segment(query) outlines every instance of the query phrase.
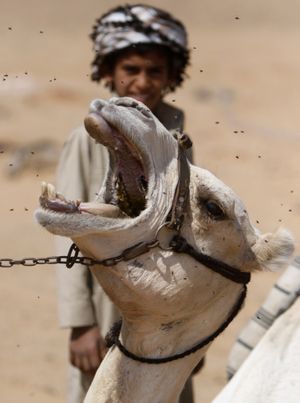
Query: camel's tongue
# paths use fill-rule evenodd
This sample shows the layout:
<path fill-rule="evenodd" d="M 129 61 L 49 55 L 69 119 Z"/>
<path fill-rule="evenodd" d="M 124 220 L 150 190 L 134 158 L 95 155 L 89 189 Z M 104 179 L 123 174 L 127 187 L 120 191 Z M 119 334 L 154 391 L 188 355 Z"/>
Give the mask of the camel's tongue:
<path fill-rule="evenodd" d="M 83 202 L 79 204 L 78 209 L 80 212 L 84 212 L 89 213 L 95 215 L 100 215 L 104 217 L 109 217 L 114 218 L 118 217 L 122 214 L 121 213 L 120 209 L 116 206 L 113 205 L 96 202 L 89 202 L 85 203 Z"/>

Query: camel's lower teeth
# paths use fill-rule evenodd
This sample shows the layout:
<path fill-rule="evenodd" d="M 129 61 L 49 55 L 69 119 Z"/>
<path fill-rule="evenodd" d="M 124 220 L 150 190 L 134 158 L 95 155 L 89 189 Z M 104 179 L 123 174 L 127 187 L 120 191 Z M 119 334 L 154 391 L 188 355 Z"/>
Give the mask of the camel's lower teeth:
<path fill-rule="evenodd" d="M 42 196 L 46 196 L 47 194 L 47 184 L 46 182 L 42 182 L 41 185 L 41 194 Z"/>
<path fill-rule="evenodd" d="M 42 182 L 41 185 L 41 196 L 47 199 L 52 200 L 58 199 L 59 200 L 63 202 L 67 202 L 66 198 L 61 194 L 56 192 L 54 185 L 50 184 L 45 183 L 47 182 Z M 79 201 L 73 202 L 78 205 L 81 202 Z"/>
<path fill-rule="evenodd" d="M 48 198 L 53 200 L 54 199 L 56 198 L 56 192 L 55 188 L 52 184 L 48 184 L 47 186 Z"/>
<path fill-rule="evenodd" d="M 44 182 L 42 182 L 41 187 L 41 195 L 46 198 L 53 200 L 53 199 L 57 198 L 57 196 L 55 188 L 52 184 L 48 184 Z"/>
<path fill-rule="evenodd" d="M 65 197 L 60 193 L 56 193 L 56 197 L 60 200 L 65 202 L 67 201 Z M 78 199 L 77 201 L 76 199 L 75 204 L 79 205 L 80 201 Z"/>

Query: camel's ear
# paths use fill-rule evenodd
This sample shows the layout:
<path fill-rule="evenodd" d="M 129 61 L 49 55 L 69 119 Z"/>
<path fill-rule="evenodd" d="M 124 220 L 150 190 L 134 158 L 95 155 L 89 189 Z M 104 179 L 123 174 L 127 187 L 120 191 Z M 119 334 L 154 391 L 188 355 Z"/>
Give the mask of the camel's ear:
<path fill-rule="evenodd" d="M 268 233 L 258 236 L 257 242 L 251 247 L 257 259 L 259 265 L 262 269 L 274 271 L 283 269 L 288 263 L 293 253 L 294 249 L 294 242 L 292 236 L 287 230 L 279 228 L 275 233 Z"/>

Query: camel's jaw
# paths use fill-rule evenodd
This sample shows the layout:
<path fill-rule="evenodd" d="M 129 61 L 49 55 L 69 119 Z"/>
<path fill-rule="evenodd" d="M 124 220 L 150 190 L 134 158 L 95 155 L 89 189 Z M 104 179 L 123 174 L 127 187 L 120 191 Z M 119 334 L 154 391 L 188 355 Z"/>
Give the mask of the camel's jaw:
<path fill-rule="evenodd" d="M 68 201 L 51 186 L 43 184 L 40 200 L 41 209 L 37 211 L 36 216 L 39 223 L 55 234 L 76 237 L 87 233 L 112 230 L 133 225 L 149 212 L 158 201 L 171 205 L 172 199 L 171 195 L 174 190 L 174 184 L 169 185 L 170 191 L 164 192 L 156 188 L 158 183 L 166 174 L 167 167 L 172 162 L 176 161 L 176 142 L 168 132 L 160 125 L 149 109 L 142 104 L 129 98 L 113 99 L 108 102 L 97 100 L 92 102 L 89 114 L 85 120 L 86 129 L 95 140 L 108 148 L 110 156 L 110 168 L 100 195 L 93 203 L 82 203 L 78 201 Z M 158 160 L 165 160 L 165 166 Z M 159 150 L 163 155 L 157 155 Z"/>
<path fill-rule="evenodd" d="M 78 201 L 68 201 L 62 196 L 54 193 L 51 187 L 43 186 L 40 202 L 42 207 L 56 212 L 73 213 L 79 213 L 84 212 L 95 215 L 114 216 L 121 215 L 131 217 L 136 217 L 145 209 L 148 184 L 148 171 L 145 165 L 149 166 L 149 160 L 147 154 L 130 139 L 127 133 L 113 126 L 109 121 L 110 114 L 104 111 L 106 104 L 96 100 L 91 106 L 91 110 L 85 121 L 85 125 L 88 132 L 95 140 L 108 148 L 110 155 L 110 165 L 111 169 L 106 180 L 106 188 L 103 195 L 104 200 L 102 200 L 107 206 L 104 208 L 103 204 L 97 203 L 81 203 Z M 147 108 L 141 109 L 147 111 Z"/>
<path fill-rule="evenodd" d="M 149 175 L 148 169 L 149 165 L 149 157 L 143 147 L 142 143 L 138 143 L 136 138 L 131 136 L 130 129 L 126 124 L 122 126 L 120 121 L 114 121 L 114 112 L 110 106 L 101 102 L 97 101 L 91 104 L 91 111 L 85 120 L 85 125 L 88 132 L 95 140 L 108 148 L 110 155 L 110 165 L 111 169 L 108 177 L 106 181 L 106 188 L 103 195 L 104 202 L 118 207 L 123 214 L 130 217 L 136 217 L 145 209 Z M 136 102 L 131 102 L 129 107 L 134 108 L 149 119 L 151 113 L 146 107 L 138 105 Z"/>

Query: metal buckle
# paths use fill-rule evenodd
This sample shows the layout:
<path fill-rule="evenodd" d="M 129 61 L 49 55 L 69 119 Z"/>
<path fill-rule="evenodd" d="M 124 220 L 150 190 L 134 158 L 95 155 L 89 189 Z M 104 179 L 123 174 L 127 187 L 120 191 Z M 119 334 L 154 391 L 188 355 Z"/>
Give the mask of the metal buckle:
<path fill-rule="evenodd" d="M 170 246 L 171 242 L 174 237 L 174 236 L 178 234 L 177 230 L 170 227 L 173 223 L 171 221 L 167 221 L 159 227 L 156 233 L 155 237 L 158 242 L 158 245 L 160 249 L 165 250 L 171 250 L 174 248 Z"/>
<path fill-rule="evenodd" d="M 143 242 L 141 242 L 137 244 L 124 250 L 122 253 L 123 260 L 126 261 L 130 260 L 136 257 L 149 251 L 149 248 L 147 244 Z"/>

